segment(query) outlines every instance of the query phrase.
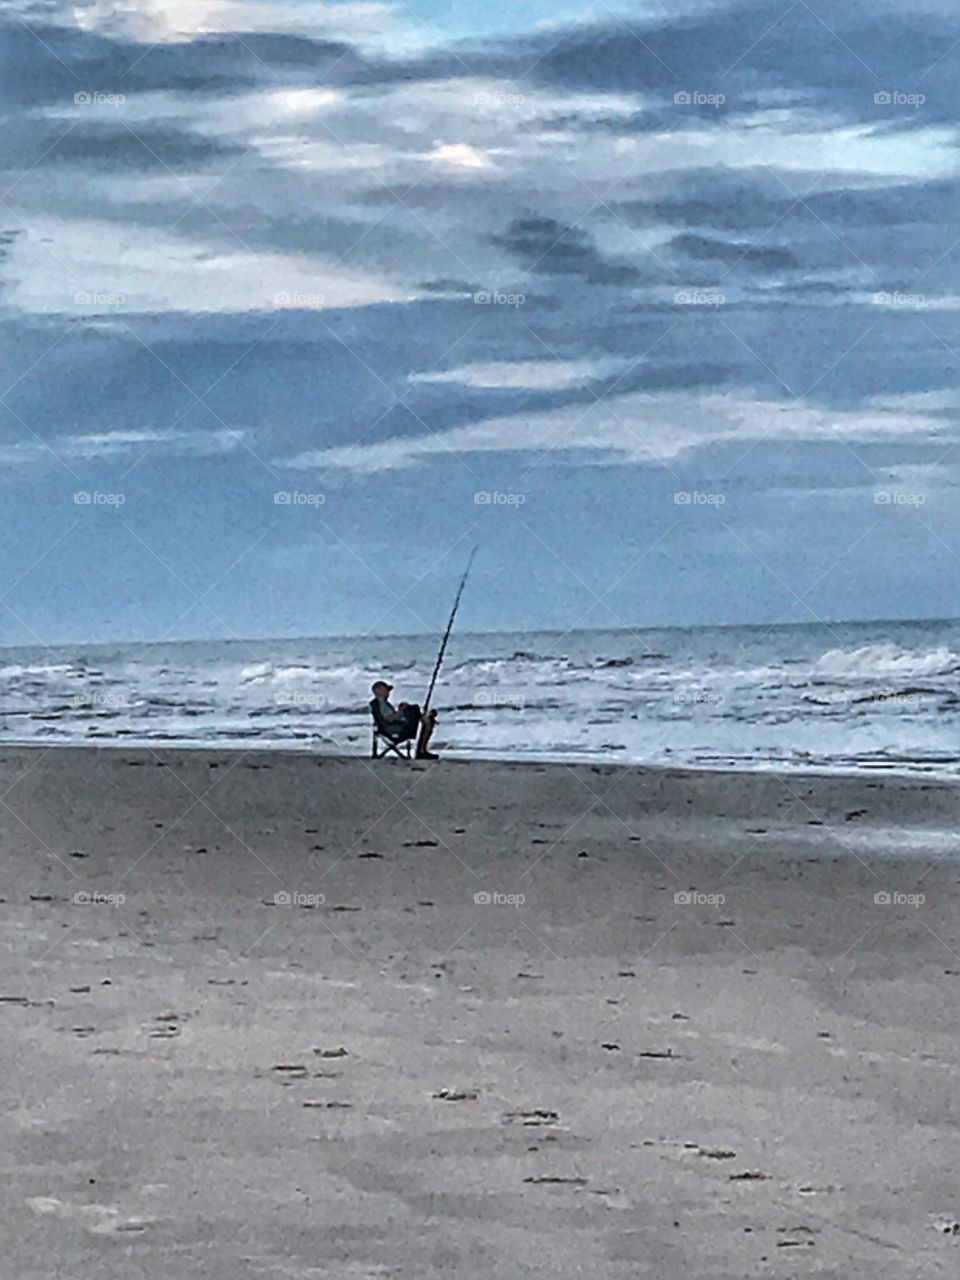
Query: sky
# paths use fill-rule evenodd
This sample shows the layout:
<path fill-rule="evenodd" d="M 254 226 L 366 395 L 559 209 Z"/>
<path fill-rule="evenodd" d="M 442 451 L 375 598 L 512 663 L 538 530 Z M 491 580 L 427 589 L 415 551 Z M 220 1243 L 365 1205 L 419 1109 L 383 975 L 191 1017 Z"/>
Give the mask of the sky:
<path fill-rule="evenodd" d="M 461 620 L 469 630 L 527 630 L 956 617 L 960 563 L 958 351 L 960 347 L 960 30 L 947 0 L 693 0 L 584 4 L 577 0 L 129 0 L 125 3 L 0 0 L 0 644 L 436 632 L 472 545 L 480 547 Z"/>

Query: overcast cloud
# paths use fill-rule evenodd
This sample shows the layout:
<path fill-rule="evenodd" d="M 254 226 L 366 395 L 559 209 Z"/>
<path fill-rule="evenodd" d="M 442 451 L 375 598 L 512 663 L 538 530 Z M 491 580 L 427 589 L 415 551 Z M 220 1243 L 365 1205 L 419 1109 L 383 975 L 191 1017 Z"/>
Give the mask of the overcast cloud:
<path fill-rule="evenodd" d="M 957 19 L 947 3 L 697 2 L 675 5 L 250 0 L 130 0 L 125 4 L 0 3 L 0 478 L 6 511 L 0 637 L 5 642 L 362 632 L 392 599 L 395 632 L 437 621 L 469 544 L 480 542 L 479 581 L 465 624 L 481 628 L 759 621 L 954 615 L 960 548 L 957 482 L 960 207 Z M 122 495 L 122 502 L 76 501 L 75 494 Z"/>

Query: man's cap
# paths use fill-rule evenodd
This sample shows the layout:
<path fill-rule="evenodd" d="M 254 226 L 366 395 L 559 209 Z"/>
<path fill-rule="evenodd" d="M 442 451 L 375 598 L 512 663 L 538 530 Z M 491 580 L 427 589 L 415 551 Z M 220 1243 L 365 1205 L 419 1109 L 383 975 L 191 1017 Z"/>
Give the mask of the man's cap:
<path fill-rule="evenodd" d="M 371 687 L 371 691 L 375 693 L 378 688 L 385 687 L 388 691 L 392 691 L 393 686 L 384 680 L 376 680 Z"/>

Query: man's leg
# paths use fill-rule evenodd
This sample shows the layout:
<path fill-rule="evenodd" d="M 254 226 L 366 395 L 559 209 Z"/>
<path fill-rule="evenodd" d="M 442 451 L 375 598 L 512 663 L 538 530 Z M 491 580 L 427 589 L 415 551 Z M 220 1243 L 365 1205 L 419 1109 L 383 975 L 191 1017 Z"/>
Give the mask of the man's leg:
<path fill-rule="evenodd" d="M 412 739 L 416 737 L 421 723 L 421 711 L 418 704 L 404 704 L 399 708 L 403 717 L 403 727 L 404 737 Z"/>
<path fill-rule="evenodd" d="M 436 758 L 428 749 L 429 743 L 435 728 L 437 714 L 435 710 L 431 710 L 421 718 L 419 738 L 416 749 L 416 755 L 421 758 Z"/>

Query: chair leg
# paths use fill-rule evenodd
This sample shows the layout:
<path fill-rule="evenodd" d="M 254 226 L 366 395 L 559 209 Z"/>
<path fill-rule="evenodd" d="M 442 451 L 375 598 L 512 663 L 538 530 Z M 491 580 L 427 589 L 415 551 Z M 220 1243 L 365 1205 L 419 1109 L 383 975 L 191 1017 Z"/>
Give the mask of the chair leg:
<path fill-rule="evenodd" d="M 371 759 L 381 759 L 392 753 L 402 760 L 411 761 L 411 740 L 405 740 L 401 742 L 394 741 L 386 736 L 375 733 L 372 738 Z"/>
<path fill-rule="evenodd" d="M 393 752 L 400 760 L 412 761 L 413 740 L 409 738 L 397 741 L 379 732 L 375 729 L 372 734 L 371 749 L 371 758 L 375 760 L 384 758 Z"/>

